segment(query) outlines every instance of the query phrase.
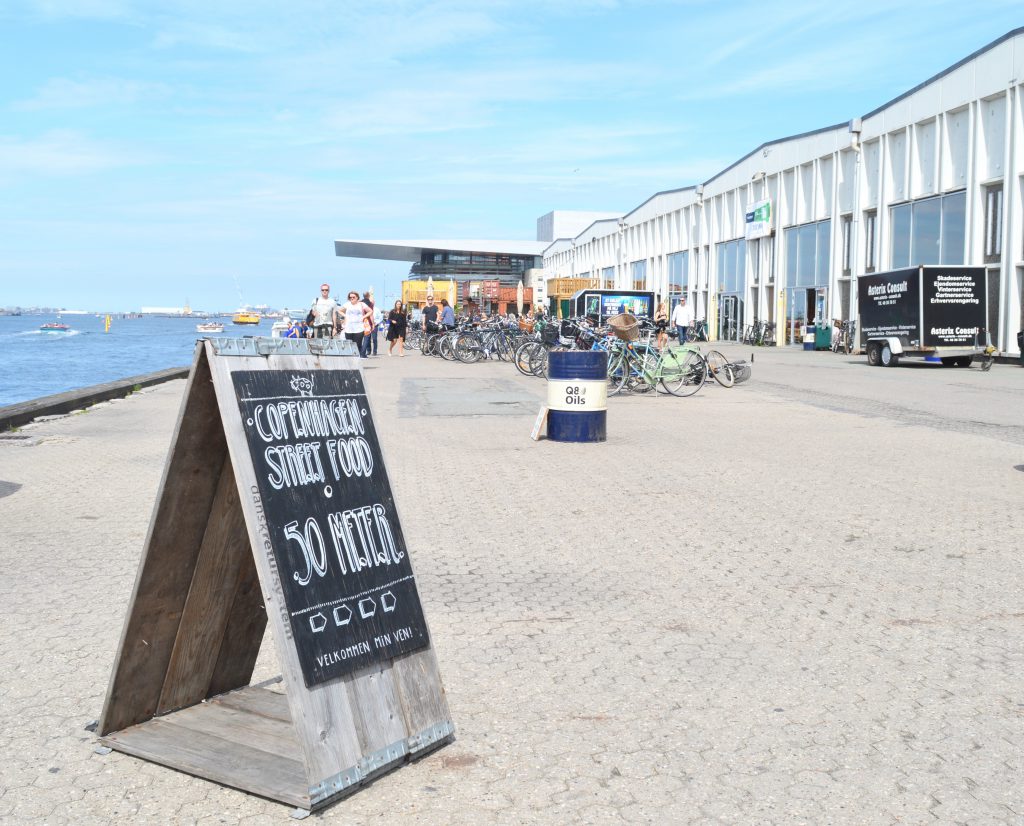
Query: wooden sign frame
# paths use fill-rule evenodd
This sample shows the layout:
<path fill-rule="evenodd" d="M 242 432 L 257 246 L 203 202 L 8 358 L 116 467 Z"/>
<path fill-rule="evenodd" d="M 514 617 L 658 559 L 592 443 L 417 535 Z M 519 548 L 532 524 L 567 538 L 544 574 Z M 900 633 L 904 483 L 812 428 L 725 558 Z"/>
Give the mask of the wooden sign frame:
<path fill-rule="evenodd" d="M 252 500 L 258 482 L 231 376 L 237 371 L 360 370 L 350 342 L 246 338 L 202 340 L 198 343 L 160 487 L 98 729 L 102 742 L 111 748 L 229 786 L 312 811 L 349 794 L 382 773 L 454 740 L 454 730 L 432 645 L 307 688 L 284 606 L 284 596 L 261 509 Z M 284 693 L 249 684 L 266 626 L 270 626 L 283 676 Z"/>

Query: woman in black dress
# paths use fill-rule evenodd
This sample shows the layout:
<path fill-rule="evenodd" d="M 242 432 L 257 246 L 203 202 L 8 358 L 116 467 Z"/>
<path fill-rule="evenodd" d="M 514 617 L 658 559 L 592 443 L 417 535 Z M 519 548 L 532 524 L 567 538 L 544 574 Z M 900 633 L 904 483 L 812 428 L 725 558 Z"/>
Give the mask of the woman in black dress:
<path fill-rule="evenodd" d="M 404 356 L 404 340 L 406 335 L 407 323 L 407 314 L 400 300 L 395 302 L 394 308 L 388 314 L 388 324 L 387 339 L 389 342 L 389 348 L 388 355 L 392 356 L 396 341 L 398 342 L 398 352 L 399 356 Z"/>

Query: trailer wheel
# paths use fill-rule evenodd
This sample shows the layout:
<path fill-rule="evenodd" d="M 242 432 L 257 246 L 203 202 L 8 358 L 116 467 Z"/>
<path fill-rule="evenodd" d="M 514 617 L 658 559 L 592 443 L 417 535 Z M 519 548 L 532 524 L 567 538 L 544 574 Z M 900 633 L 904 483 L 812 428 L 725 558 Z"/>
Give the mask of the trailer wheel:
<path fill-rule="evenodd" d="M 867 358 L 869 366 L 880 366 L 881 362 L 880 347 L 878 343 L 873 342 L 867 345 Z"/>
<path fill-rule="evenodd" d="M 888 343 L 882 343 L 880 350 L 880 363 L 884 366 L 889 367 L 893 367 L 897 365 L 899 361 L 899 356 L 893 353 Z"/>
<path fill-rule="evenodd" d="M 941 357 L 941 363 L 943 367 L 951 367 L 956 366 L 958 360 L 954 357 Z"/>
<path fill-rule="evenodd" d="M 965 356 L 961 357 L 957 357 L 955 360 L 956 367 L 970 367 L 973 360 L 973 356 Z"/>

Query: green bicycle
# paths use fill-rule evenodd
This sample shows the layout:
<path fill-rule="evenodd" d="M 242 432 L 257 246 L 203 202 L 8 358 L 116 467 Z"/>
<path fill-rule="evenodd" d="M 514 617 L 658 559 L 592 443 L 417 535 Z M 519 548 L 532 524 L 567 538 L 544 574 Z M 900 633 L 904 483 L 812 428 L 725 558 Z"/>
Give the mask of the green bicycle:
<path fill-rule="evenodd" d="M 701 388 L 707 379 L 707 363 L 697 349 L 684 346 L 661 351 L 631 342 L 620 342 L 609 351 L 608 376 L 608 395 L 616 395 L 625 388 L 631 392 L 642 393 L 655 389 L 677 396 L 691 396 Z"/>

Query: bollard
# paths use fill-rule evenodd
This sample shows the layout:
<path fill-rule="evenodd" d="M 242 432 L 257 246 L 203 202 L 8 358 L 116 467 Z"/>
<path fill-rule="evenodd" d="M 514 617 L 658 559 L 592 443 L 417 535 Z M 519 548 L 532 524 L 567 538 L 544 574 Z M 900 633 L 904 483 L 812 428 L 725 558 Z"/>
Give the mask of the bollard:
<path fill-rule="evenodd" d="M 599 351 L 554 351 L 549 353 L 548 374 L 548 399 L 547 436 L 551 441 L 574 442 L 598 442 L 606 440 L 607 382 L 607 353 Z"/>

